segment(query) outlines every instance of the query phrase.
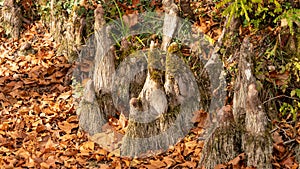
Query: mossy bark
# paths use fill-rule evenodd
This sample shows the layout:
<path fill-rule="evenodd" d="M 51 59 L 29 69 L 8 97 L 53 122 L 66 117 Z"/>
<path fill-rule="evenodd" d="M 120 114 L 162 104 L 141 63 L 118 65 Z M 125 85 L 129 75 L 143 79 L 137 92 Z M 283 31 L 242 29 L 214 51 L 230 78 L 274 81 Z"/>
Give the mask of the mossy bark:
<path fill-rule="evenodd" d="M 254 57 L 253 50 L 252 52 L 253 47 L 248 38 L 246 37 L 241 45 L 240 50 L 236 53 L 236 57 L 240 59 L 238 65 L 239 67 L 237 77 L 235 84 L 235 89 L 233 103 L 233 110 L 232 114 L 233 118 L 224 118 L 222 114 L 217 116 L 217 126 L 213 133 L 206 139 L 202 157 L 200 162 L 200 166 L 203 166 L 207 169 L 213 168 L 218 164 L 225 164 L 235 157 L 240 153 L 244 152 L 246 156 L 246 166 L 261 168 L 271 168 L 272 141 L 269 132 L 266 113 L 264 111 L 263 106 L 258 96 L 258 92 L 256 88 L 256 81 L 253 74 L 253 64 L 252 60 Z M 225 123 L 222 119 L 226 119 Z"/>
<path fill-rule="evenodd" d="M 148 55 L 148 75 L 143 88 L 138 98 L 132 98 L 130 101 L 130 109 L 129 122 L 126 134 L 123 139 L 123 143 L 121 149 L 121 154 L 125 156 L 136 156 L 151 155 L 160 151 L 166 150 L 169 146 L 174 144 L 187 133 L 193 124 L 191 120 L 193 112 L 199 109 L 199 95 L 197 95 L 197 85 L 193 77 L 192 73 L 185 69 L 189 69 L 185 64 L 183 60 L 175 54 L 167 52 L 166 59 L 163 59 L 164 55 L 160 55 L 151 49 Z"/>

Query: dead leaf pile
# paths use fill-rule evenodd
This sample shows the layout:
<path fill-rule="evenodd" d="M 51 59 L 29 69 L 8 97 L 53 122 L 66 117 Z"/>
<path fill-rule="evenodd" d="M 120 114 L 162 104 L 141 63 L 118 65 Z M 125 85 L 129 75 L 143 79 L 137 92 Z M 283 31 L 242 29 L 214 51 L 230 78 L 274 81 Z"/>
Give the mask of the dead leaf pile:
<path fill-rule="evenodd" d="M 195 112 L 193 120 L 196 125 L 184 139 L 161 154 L 149 158 L 139 159 L 120 158 L 113 153 L 105 150 L 95 143 L 89 140 L 88 135 L 79 128 L 71 86 L 72 64 L 68 63 L 64 56 L 56 56 L 56 50 L 57 46 L 50 35 L 40 22 L 29 25 L 24 25 L 25 29 L 18 41 L 3 37 L 4 33 L 0 28 L 0 154 L 0 168 L 105 168 L 109 169 L 138 168 L 146 168 L 150 169 L 161 168 L 196 168 L 201 156 L 201 152 L 204 143 L 197 138 L 203 133 L 204 121 L 207 115 L 205 112 Z M 273 167 L 278 168 L 298 168 L 293 150 L 300 142 L 300 122 L 293 125 L 287 122 L 279 122 L 275 121 L 274 125 L 278 127 L 272 131 L 274 142 Z M 201 2 L 197 2 L 192 5 L 198 9 L 198 20 L 195 24 L 200 30 L 208 35 L 211 39 L 216 40 L 221 33 L 221 23 L 214 18 L 218 12 L 214 5 L 205 5 Z M 243 162 L 246 154 L 241 154 L 226 164 L 220 164 L 215 168 L 243 168 Z M 111 123 L 123 134 L 127 122 L 123 119 L 112 119 Z M 270 78 L 277 79 L 279 84 L 286 79 L 286 73 L 282 74 L 270 73 Z M 129 14 L 133 14 L 132 10 L 140 2 L 137 0 L 132 2 L 132 8 L 127 9 Z M 153 6 L 157 1 L 151 1 Z"/>
<path fill-rule="evenodd" d="M 55 53 L 56 45 L 49 34 L 39 22 L 32 25 L 26 25 L 26 29 L 18 41 L 12 41 L 11 39 L 1 38 L 0 55 L 0 121 L 0 166 L 4 168 L 15 168 L 19 167 L 40 168 L 111 168 L 127 168 L 131 167 L 142 168 L 167 168 L 171 167 L 190 168 L 195 168 L 199 160 L 200 154 L 203 144 L 198 141 L 196 136 L 203 132 L 201 128 L 195 128 L 188 137 L 173 147 L 165 153 L 151 158 L 143 159 L 130 159 L 117 157 L 112 153 L 106 151 L 93 142 L 89 140 L 86 133 L 79 129 L 78 123 L 70 85 L 72 65 L 68 63 L 64 56 L 57 56 Z M 119 122 L 120 128 L 124 127 L 124 121 Z M 195 121 L 201 120 L 199 116 Z"/>

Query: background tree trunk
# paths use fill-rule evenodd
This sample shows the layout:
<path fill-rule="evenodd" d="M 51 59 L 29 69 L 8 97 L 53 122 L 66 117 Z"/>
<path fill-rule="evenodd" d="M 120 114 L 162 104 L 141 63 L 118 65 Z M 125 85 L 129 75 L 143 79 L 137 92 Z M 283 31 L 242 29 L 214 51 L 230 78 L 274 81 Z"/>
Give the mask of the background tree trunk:
<path fill-rule="evenodd" d="M 4 27 L 7 33 L 11 35 L 13 39 L 17 39 L 19 38 L 22 24 L 22 18 L 21 9 L 18 7 L 17 6 L 15 1 L 13 0 L 5 0 L 3 4 L 3 7 L 1 11 L 1 17 L 0 21 L 4 23 L 3 27 Z"/>
<path fill-rule="evenodd" d="M 72 62 L 77 58 L 80 50 L 80 46 L 82 43 L 83 34 L 83 30 L 86 25 L 85 18 L 83 17 L 78 16 L 76 8 L 76 6 L 73 7 L 74 11 L 73 9 L 68 15 L 66 11 L 60 11 L 61 7 L 56 6 L 62 3 L 58 3 L 58 0 L 51 0 L 50 5 L 50 14 L 51 12 L 49 24 L 50 32 L 54 38 L 55 42 L 59 44 L 59 46 L 57 50 L 58 55 L 63 55 L 67 56 L 67 59 Z"/>

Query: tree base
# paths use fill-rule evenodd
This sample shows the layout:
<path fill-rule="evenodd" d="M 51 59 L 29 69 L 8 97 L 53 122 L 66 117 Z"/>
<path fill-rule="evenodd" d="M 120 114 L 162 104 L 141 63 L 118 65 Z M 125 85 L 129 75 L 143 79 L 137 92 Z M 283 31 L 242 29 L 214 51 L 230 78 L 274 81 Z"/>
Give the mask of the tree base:
<path fill-rule="evenodd" d="M 200 161 L 199 166 L 203 167 L 203 166 L 207 169 L 212 169 L 217 165 L 226 163 L 233 159 L 241 153 L 240 147 L 241 145 L 241 133 L 238 129 L 238 127 L 234 125 L 229 125 L 231 126 L 221 127 L 217 127 L 213 133 L 210 136 L 206 142 L 202 151 L 202 156 Z"/>

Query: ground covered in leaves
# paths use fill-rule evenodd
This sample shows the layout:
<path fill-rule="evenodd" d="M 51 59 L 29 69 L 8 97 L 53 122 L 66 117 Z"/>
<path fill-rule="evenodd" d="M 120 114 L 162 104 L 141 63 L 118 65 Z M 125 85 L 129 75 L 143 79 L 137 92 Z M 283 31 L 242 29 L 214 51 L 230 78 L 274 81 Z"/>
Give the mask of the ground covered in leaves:
<path fill-rule="evenodd" d="M 203 122 L 207 115 L 203 112 L 197 112 L 194 117 L 195 127 L 191 130 L 190 134 L 177 144 L 169 148 L 169 150 L 159 155 L 143 159 L 137 159 L 121 158 L 103 149 L 88 139 L 88 135 L 78 127 L 78 118 L 75 111 L 76 107 L 73 101 L 71 84 L 72 70 L 73 65 L 68 62 L 65 56 L 56 56 L 56 51 L 58 44 L 55 43 L 48 32 L 43 27 L 41 23 L 37 22 L 30 25 L 24 25 L 24 30 L 19 40 L 4 38 L 4 31 L 0 32 L 0 121 L 0 168 L 122 168 L 196 168 L 201 156 L 201 151 L 204 143 L 198 139 L 203 130 Z M 292 125 L 284 121 L 272 121 L 275 127 L 273 131 L 274 144 L 273 165 L 276 168 L 296 168 L 298 167 L 290 143 L 300 140 L 299 135 L 300 122 L 298 122 Z M 215 40 L 221 32 L 220 24 L 211 19 L 208 12 L 207 17 L 203 17 L 196 24 L 198 28 Z M 242 168 L 243 162 L 245 155 L 241 154 L 226 164 L 221 164 L 215 168 L 225 168 L 229 166 L 233 166 L 233 168 Z M 111 122 L 116 126 L 120 126 L 118 119 L 112 119 Z M 207 7 L 202 10 L 210 10 L 211 7 Z M 297 138 L 291 141 L 290 138 Z"/>
<path fill-rule="evenodd" d="M 198 162 L 201 149 L 203 144 L 194 137 L 188 137 L 165 153 L 161 155 L 147 159 L 128 159 L 117 157 L 113 154 L 104 150 L 93 142 L 89 141 L 85 132 L 80 130 L 78 124 L 78 118 L 76 114 L 72 96 L 71 79 L 72 65 L 68 63 L 64 56 L 56 56 L 55 53 L 56 44 L 52 41 L 51 37 L 43 28 L 41 24 L 37 23 L 32 25 L 27 25 L 26 29 L 19 40 L 15 41 L 4 38 L 1 39 L 0 72 L 0 140 L 0 166 L 4 168 L 30 167 L 41 168 L 79 168 L 83 167 L 88 168 L 126 168 L 131 167 L 142 168 L 165 168 L 178 166 L 179 167 L 195 168 Z M 192 130 L 194 136 L 202 132 L 202 128 L 196 128 Z M 200 120 L 202 114 L 200 113 L 195 120 Z M 116 119 L 114 123 L 119 123 Z"/>

